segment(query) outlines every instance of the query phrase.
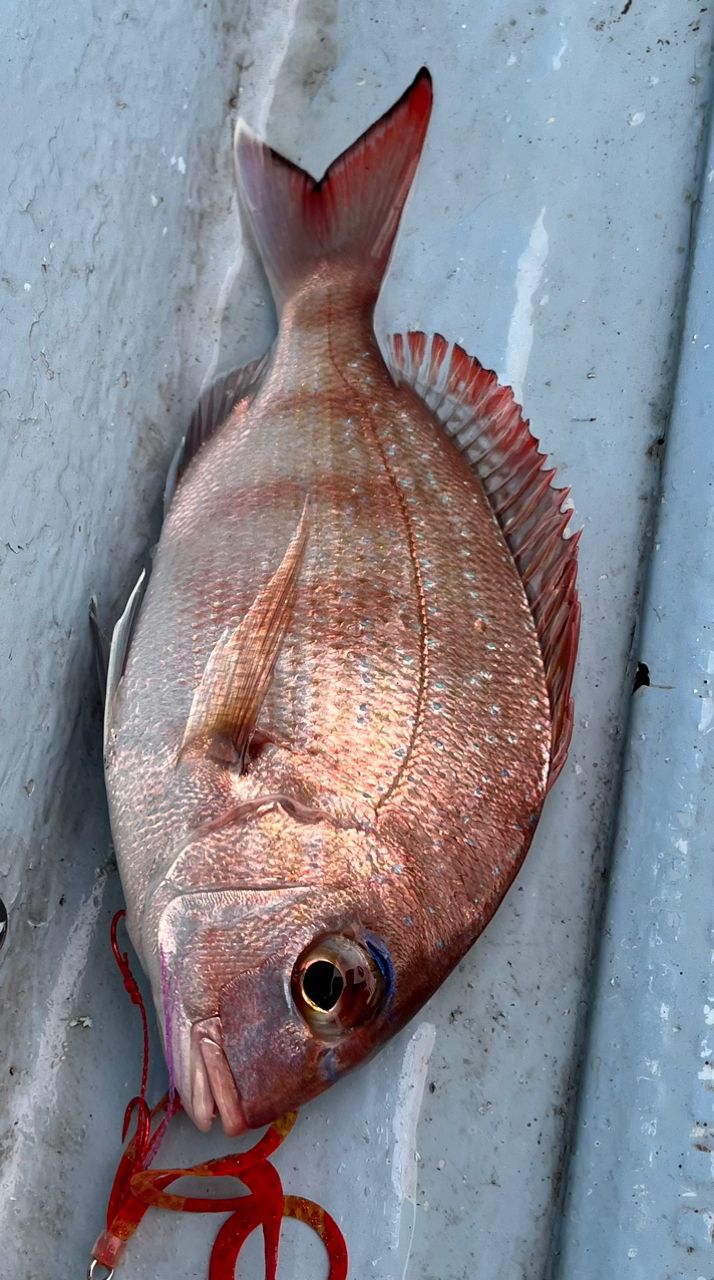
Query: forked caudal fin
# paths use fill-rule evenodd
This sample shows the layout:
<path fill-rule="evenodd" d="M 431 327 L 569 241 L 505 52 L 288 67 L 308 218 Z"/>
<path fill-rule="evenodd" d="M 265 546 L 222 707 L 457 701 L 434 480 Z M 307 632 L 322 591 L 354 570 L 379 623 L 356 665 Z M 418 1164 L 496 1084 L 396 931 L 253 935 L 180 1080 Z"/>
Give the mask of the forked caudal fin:
<path fill-rule="evenodd" d="M 322 179 L 318 181 L 257 139 L 241 120 L 236 126 L 235 159 L 239 187 L 278 308 L 323 263 L 334 262 L 358 269 L 361 283 L 375 300 L 384 274 L 404 206 L 418 164 L 430 116 L 432 100 L 431 76 L 424 67 L 401 99 L 331 165 Z"/>
<path fill-rule="evenodd" d="M 396 382 L 409 384 L 427 404 L 479 477 L 522 579 L 540 642 L 551 709 L 552 735 L 549 787 L 554 783 L 566 759 L 573 726 L 571 690 L 579 634 L 580 610 L 576 587 L 579 534 L 565 536 L 571 513 L 563 506 L 570 490 L 553 488 L 554 470 L 546 468 L 547 457 L 541 453 L 510 387 L 500 386 L 496 376 L 458 346 L 451 346 L 442 336 L 414 332 L 390 338 L 387 362 Z"/>

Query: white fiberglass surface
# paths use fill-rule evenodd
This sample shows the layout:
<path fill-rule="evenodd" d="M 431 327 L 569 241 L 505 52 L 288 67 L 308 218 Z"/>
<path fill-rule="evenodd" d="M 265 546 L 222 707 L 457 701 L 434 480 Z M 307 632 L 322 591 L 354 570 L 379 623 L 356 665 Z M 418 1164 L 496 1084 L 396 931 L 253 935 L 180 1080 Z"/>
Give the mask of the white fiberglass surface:
<path fill-rule="evenodd" d="M 199 390 L 216 372 L 261 354 L 275 331 L 269 291 L 237 218 L 230 144 L 237 109 L 273 145 L 317 174 L 398 96 L 425 62 L 434 77 L 435 109 L 425 152 L 378 310 L 378 330 L 438 329 L 512 382 L 572 497 L 582 541 L 583 634 L 575 689 L 576 725 L 570 759 L 547 805 L 525 869 L 484 937 L 410 1027 L 370 1064 L 306 1109 L 276 1160 L 288 1191 L 316 1199 L 338 1217 L 350 1247 L 353 1276 L 394 1280 L 540 1280 L 548 1271 L 577 1077 L 590 967 L 629 696 L 638 595 L 670 397 L 707 81 L 711 18 L 700 5 L 468 3 L 374 5 L 285 0 L 271 6 L 221 3 L 58 9 L 42 0 L 29 12 L 13 0 L 2 20 L 9 57 L 2 142 L 8 212 L 3 268 L 6 366 L 2 381 L 2 641 L 0 893 L 9 911 L 8 939 L 0 954 L 0 1213 L 4 1275 L 81 1277 L 97 1232 L 120 1147 L 121 1118 L 140 1072 L 140 1030 L 110 957 L 107 922 L 122 900 L 102 797 L 100 716 L 86 622 L 89 595 L 96 592 L 105 624 L 115 616 L 157 531 L 165 470 Z M 121 1265 L 127 1280 L 204 1277 L 214 1220 L 149 1215 Z M 282 1274 L 305 1280 L 321 1275 L 320 1246 L 299 1225 L 286 1226 Z M 178 1121 L 164 1155 L 183 1164 L 227 1147 Z M 247 1250 L 241 1276 L 263 1276 L 258 1240 Z"/>

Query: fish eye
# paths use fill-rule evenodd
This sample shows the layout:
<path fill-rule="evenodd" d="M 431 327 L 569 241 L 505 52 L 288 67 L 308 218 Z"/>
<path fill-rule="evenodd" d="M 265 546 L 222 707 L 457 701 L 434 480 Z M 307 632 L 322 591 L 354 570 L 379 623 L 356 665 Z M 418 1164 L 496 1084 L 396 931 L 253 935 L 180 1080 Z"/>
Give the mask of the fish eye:
<path fill-rule="evenodd" d="M 334 1039 L 365 1022 L 377 1012 L 385 994 L 384 978 L 375 957 L 369 949 L 352 939 L 341 935 L 332 935 L 312 943 L 297 960 L 292 973 L 292 994 L 297 1009 L 312 1031 L 319 1037 L 327 1040 Z"/>

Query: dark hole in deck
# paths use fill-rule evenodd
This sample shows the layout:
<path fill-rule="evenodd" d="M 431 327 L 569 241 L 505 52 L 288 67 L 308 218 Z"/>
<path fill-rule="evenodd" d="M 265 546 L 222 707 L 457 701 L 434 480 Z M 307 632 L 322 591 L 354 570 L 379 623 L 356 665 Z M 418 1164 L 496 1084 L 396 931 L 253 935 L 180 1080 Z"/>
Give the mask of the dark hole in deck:
<path fill-rule="evenodd" d="M 7 936 L 8 926 L 9 921 L 7 909 L 1 898 L 0 900 L 0 950 L 2 948 Z"/>
<path fill-rule="evenodd" d="M 635 674 L 633 692 L 636 692 L 640 687 L 650 687 L 650 674 L 648 665 L 642 662 L 638 662 Z"/>

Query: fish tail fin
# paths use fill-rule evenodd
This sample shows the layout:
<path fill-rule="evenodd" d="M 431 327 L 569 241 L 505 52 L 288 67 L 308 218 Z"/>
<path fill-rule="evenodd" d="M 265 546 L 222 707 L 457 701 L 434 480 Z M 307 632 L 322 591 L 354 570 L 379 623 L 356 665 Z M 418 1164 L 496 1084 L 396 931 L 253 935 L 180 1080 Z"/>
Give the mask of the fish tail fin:
<path fill-rule="evenodd" d="M 278 308 L 323 264 L 336 262 L 344 269 L 352 268 L 362 290 L 374 302 L 385 272 L 402 213 L 417 168 L 431 112 L 432 90 L 430 73 L 423 67 L 401 99 L 332 164 L 319 182 L 257 139 L 242 121 L 238 122 L 235 138 L 235 160 L 239 187 Z"/>

